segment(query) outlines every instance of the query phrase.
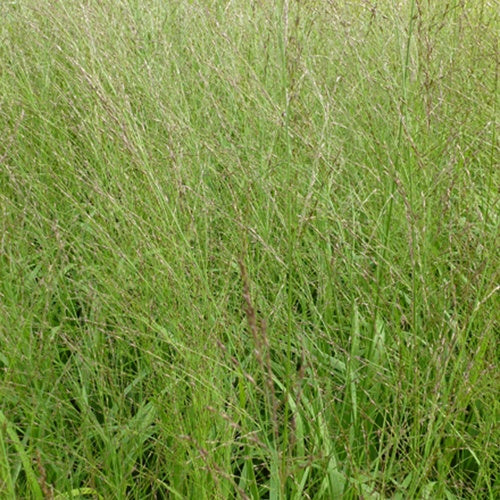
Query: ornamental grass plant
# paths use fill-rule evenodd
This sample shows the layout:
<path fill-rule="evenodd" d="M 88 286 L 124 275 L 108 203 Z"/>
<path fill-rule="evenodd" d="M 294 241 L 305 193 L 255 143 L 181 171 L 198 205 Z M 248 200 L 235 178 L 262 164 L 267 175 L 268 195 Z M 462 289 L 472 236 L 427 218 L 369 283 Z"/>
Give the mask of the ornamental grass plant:
<path fill-rule="evenodd" d="M 8 499 L 132 498 L 251 499 L 499 499 L 498 253 L 498 2 L 481 0 L 375 2 L 357 1 L 141 0 L 18 0 L 0 2 L 0 497 Z"/>

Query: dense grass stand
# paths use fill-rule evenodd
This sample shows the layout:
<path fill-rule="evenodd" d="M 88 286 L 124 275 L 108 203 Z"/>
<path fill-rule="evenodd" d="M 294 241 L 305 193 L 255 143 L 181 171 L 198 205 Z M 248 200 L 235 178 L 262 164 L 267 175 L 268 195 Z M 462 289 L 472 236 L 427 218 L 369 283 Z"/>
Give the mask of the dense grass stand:
<path fill-rule="evenodd" d="M 493 1 L 401 2 L 262 0 L 107 0 L 18 0 L 0 2 L 0 498 L 359 499 L 498 499 L 498 271 L 498 17 Z"/>

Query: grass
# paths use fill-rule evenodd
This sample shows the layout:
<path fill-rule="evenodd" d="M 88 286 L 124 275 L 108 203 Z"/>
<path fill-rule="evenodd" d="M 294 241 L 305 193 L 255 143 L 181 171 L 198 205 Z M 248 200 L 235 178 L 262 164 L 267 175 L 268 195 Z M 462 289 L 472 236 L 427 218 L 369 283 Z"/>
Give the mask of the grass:
<path fill-rule="evenodd" d="M 454 499 L 499 497 L 498 260 L 498 146 L 497 142 L 498 56 L 496 1 L 404 2 L 243 1 L 19 0 L 0 3 L 0 398 L 0 490 L 2 498 L 85 498 Z"/>

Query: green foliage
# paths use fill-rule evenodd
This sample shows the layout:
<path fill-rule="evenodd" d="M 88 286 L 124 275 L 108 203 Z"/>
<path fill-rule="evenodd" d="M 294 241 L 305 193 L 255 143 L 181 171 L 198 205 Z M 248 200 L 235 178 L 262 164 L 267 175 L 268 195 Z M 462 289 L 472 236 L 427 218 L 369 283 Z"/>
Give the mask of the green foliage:
<path fill-rule="evenodd" d="M 491 2 L 398 2 L 249 1 L 19 0 L 0 4 L 0 453 L 0 497 L 5 498 L 225 498 L 314 499 L 498 498 L 498 326 L 498 226 L 496 14 Z"/>

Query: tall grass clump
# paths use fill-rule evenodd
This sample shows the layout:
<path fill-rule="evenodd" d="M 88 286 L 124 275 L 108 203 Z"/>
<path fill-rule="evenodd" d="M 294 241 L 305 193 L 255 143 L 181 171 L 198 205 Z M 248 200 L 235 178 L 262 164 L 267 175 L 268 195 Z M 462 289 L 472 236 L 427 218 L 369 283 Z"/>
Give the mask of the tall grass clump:
<path fill-rule="evenodd" d="M 17 0 L 0 3 L 0 498 L 84 498 L 455 499 L 499 497 L 498 259 L 498 5 L 487 0 L 434 2 L 297 1 Z"/>

